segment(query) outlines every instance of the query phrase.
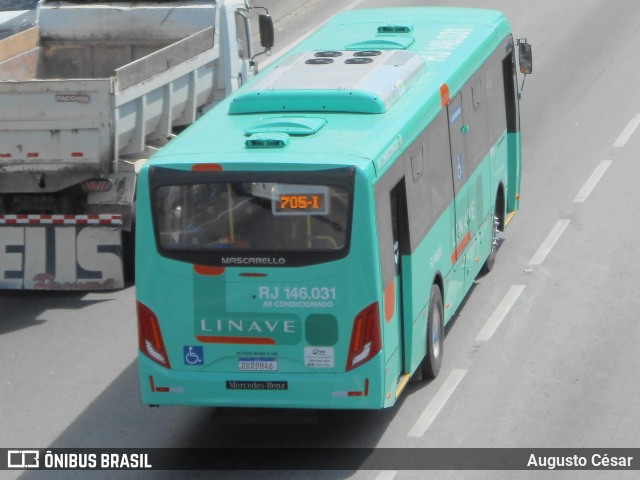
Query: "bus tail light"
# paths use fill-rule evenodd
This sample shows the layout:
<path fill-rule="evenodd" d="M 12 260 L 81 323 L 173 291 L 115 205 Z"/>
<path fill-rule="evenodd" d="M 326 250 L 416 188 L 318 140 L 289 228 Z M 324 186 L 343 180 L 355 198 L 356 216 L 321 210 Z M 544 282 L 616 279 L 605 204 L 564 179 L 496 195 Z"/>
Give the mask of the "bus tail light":
<path fill-rule="evenodd" d="M 153 311 L 141 303 L 137 301 L 138 330 L 139 340 L 139 348 L 142 353 L 160 365 L 167 368 L 171 368 L 166 349 L 163 340 L 162 335 L 157 318 Z"/>
<path fill-rule="evenodd" d="M 362 310 L 356 317 L 353 326 L 346 367 L 347 372 L 365 363 L 376 355 L 382 348 L 379 307 L 377 302 Z"/>

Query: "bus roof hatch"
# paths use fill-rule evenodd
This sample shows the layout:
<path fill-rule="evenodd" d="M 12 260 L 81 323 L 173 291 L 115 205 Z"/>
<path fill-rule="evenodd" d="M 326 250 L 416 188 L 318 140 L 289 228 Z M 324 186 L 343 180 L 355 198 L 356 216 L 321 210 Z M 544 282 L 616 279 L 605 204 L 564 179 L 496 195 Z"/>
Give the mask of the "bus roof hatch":
<path fill-rule="evenodd" d="M 399 50 L 362 50 L 358 51 L 330 51 L 308 52 L 292 55 L 277 67 L 261 76 L 251 85 L 247 85 L 243 92 L 234 98 L 229 109 L 229 114 L 280 112 L 328 112 L 385 113 L 422 74 L 426 68 L 423 58 L 411 52 Z"/>

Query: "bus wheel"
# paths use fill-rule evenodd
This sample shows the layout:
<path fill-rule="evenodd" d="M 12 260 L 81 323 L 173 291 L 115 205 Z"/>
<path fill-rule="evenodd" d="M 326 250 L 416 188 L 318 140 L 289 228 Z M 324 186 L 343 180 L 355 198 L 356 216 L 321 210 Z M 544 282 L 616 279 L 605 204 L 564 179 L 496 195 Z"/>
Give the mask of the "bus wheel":
<path fill-rule="evenodd" d="M 500 243 L 499 232 L 504 231 L 505 225 L 505 208 L 504 193 L 502 189 L 498 189 L 493 213 L 493 217 L 491 244 L 491 249 L 489 255 L 481 269 L 480 274 L 484 275 L 488 273 L 493 269 Z"/>
<path fill-rule="evenodd" d="M 490 253 L 481 269 L 480 273 L 484 275 L 488 273 L 493 269 L 495 262 L 497 254 L 499 243 L 499 238 L 498 234 L 499 230 L 500 220 L 494 213 L 493 219 L 492 232 L 491 245 L 491 249 Z"/>
<path fill-rule="evenodd" d="M 421 371 L 423 379 L 431 379 L 436 378 L 439 373 L 442 364 L 444 337 L 444 319 L 442 295 L 439 286 L 434 284 L 432 287 L 430 296 L 427 331 L 427 336 L 426 355 L 421 365 Z"/>

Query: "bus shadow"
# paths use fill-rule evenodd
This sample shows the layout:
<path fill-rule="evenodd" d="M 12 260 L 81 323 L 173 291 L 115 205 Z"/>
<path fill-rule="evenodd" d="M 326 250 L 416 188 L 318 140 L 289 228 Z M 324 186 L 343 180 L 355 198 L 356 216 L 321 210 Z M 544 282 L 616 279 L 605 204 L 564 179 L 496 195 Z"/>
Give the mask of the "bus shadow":
<path fill-rule="evenodd" d="M 357 465 L 351 470 L 330 470 L 332 463 L 327 452 L 343 449 L 372 449 L 377 446 L 402 408 L 404 403 L 430 385 L 434 380 L 411 381 L 394 407 L 378 411 L 307 410 L 287 409 L 247 409 L 169 406 L 153 408 L 142 405 L 137 366 L 134 360 L 47 448 L 91 448 L 95 449 L 118 448 L 132 449 L 132 453 L 142 449 L 154 448 L 164 449 L 176 459 L 171 449 L 180 449 L 177 454 L 184 455 L 183 470 L 179 472 L 166 470 L 120 472 L 104 470 L 92 471 L 91 478 L 171 479 L 176 478 L 202 479 L 211 478 L 211 471 L 189 471 L 189 449 L 247 448 L 252 449 L 290 449 L 293 456 L 296 448 L 317 449 L 316 460 L 327 468 L 300 471 L 288 470 L 287 464 L 283 464 L 283 470 L 220 470 L 215 472 L 215 478 L 232 480 L 271 479 L 306 479 L 339 480 L 353 477 L 358 470 Z M 87 305 L 83 295 L 57 292 L 55 297 L 49 296 L 46 308 L 81 308 Z M 58 478 L 63 479 L 86 478 L 87 471 L 27 471 L 18 478 L 24 480 Z M 457 312 L 444 328 L 446 337 L 460 320 L 461 315 Z M 465 305 L 479 284 L 474 283 L 457 311 L 464 311 Z M 25 301 L 35 297 L 28 293 L 19 293 L 18 298 Z"/>
<path fill-rule="evenodd" d="M 86 299 L 87 292 L 60 291 L 50 292 L 35 290 L 19 290 L 17 291 L 0 291 L 0 310 L 2 314 L 0 318 L 0 335 L 6 334 L 28 328 L 43 325 L 48 320 L 40 318 L 46 310 L 80 310 L 93 305 L 111 301 L 111 299 Z"/>
<path fill-rule="evenodd" d="M 137 450 L 150 448 L 173 449 L 187 449 L 176 451 L 167 450 L 173 457 L 184 454 L 185 462 L 180 468 L 189 470 L 190 449 L 242 448 L 263 449 L 285 449 L 285 453 L 279 452 L 277 459 L 287 455 L 296 455 L 295 448 L 306 448 L 310 464 L 319 464 L 331 469 L 331 455 L 343 448 L 346 453 L 338 452 L 343 458 L 351 448 L 373 449 L 400 410 L 403 396 L 394 408 L 378 411 L 329 411 L 253 409 L 222 409 L 178 406 L 151 408 L 142 404 L 140 396 L 137 364 L 134 360 L 47 448 L 90 449 L 123 448 Z M 273 479 L 290 478 L 336 480 L 352 477 L 358 471 L 358 465 L 354 465 L 352 470 L 327 470 L 323 468 L 300 471 L 290 470 L 286 461 L 281 470 L 216 470 L 215 479 Z M 120 471 L 95 470 L 89 476 L 99 479 L 120 478 L 136 479 L 211 478 L 211 471 L 162 471 Z M 86 478 L 87 471 L 27 471 L 18 478 L 22 480 L 58 478 Z M 255 461 L 247 463 L 255 468 Z"/>

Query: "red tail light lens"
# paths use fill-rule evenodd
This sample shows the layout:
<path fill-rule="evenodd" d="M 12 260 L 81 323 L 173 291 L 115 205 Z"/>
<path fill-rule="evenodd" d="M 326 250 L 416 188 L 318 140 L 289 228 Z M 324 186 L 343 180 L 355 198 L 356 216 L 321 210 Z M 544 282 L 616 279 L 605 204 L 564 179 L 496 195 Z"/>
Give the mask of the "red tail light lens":
<path fill-rule="evenodd" d="M 170 364 L 157 318 L 153 311 L 141 303 L 137 302 L 138 329 L 139 341 L 139 349 L 143 354 L 163 367 L 170 368 Z"/>
<path fill-rule="evenodd" d="M 108 179 L 90 179 L 92 180 L 87 180 L 83 182 L 82 187 L 86 193 L 97 192 L 104 192 L 109 191 L 113 187 L 113 183 Z"/>
<path fill-rule="evenodd" d="M 347 372 L 365 363 L 372 358 L 381 350 L 382 346 L 380 323 L 379 306 L 377 302 L 362 310 L 357 316 L 354 321 L 349 350 L 346 367 Z"/>

